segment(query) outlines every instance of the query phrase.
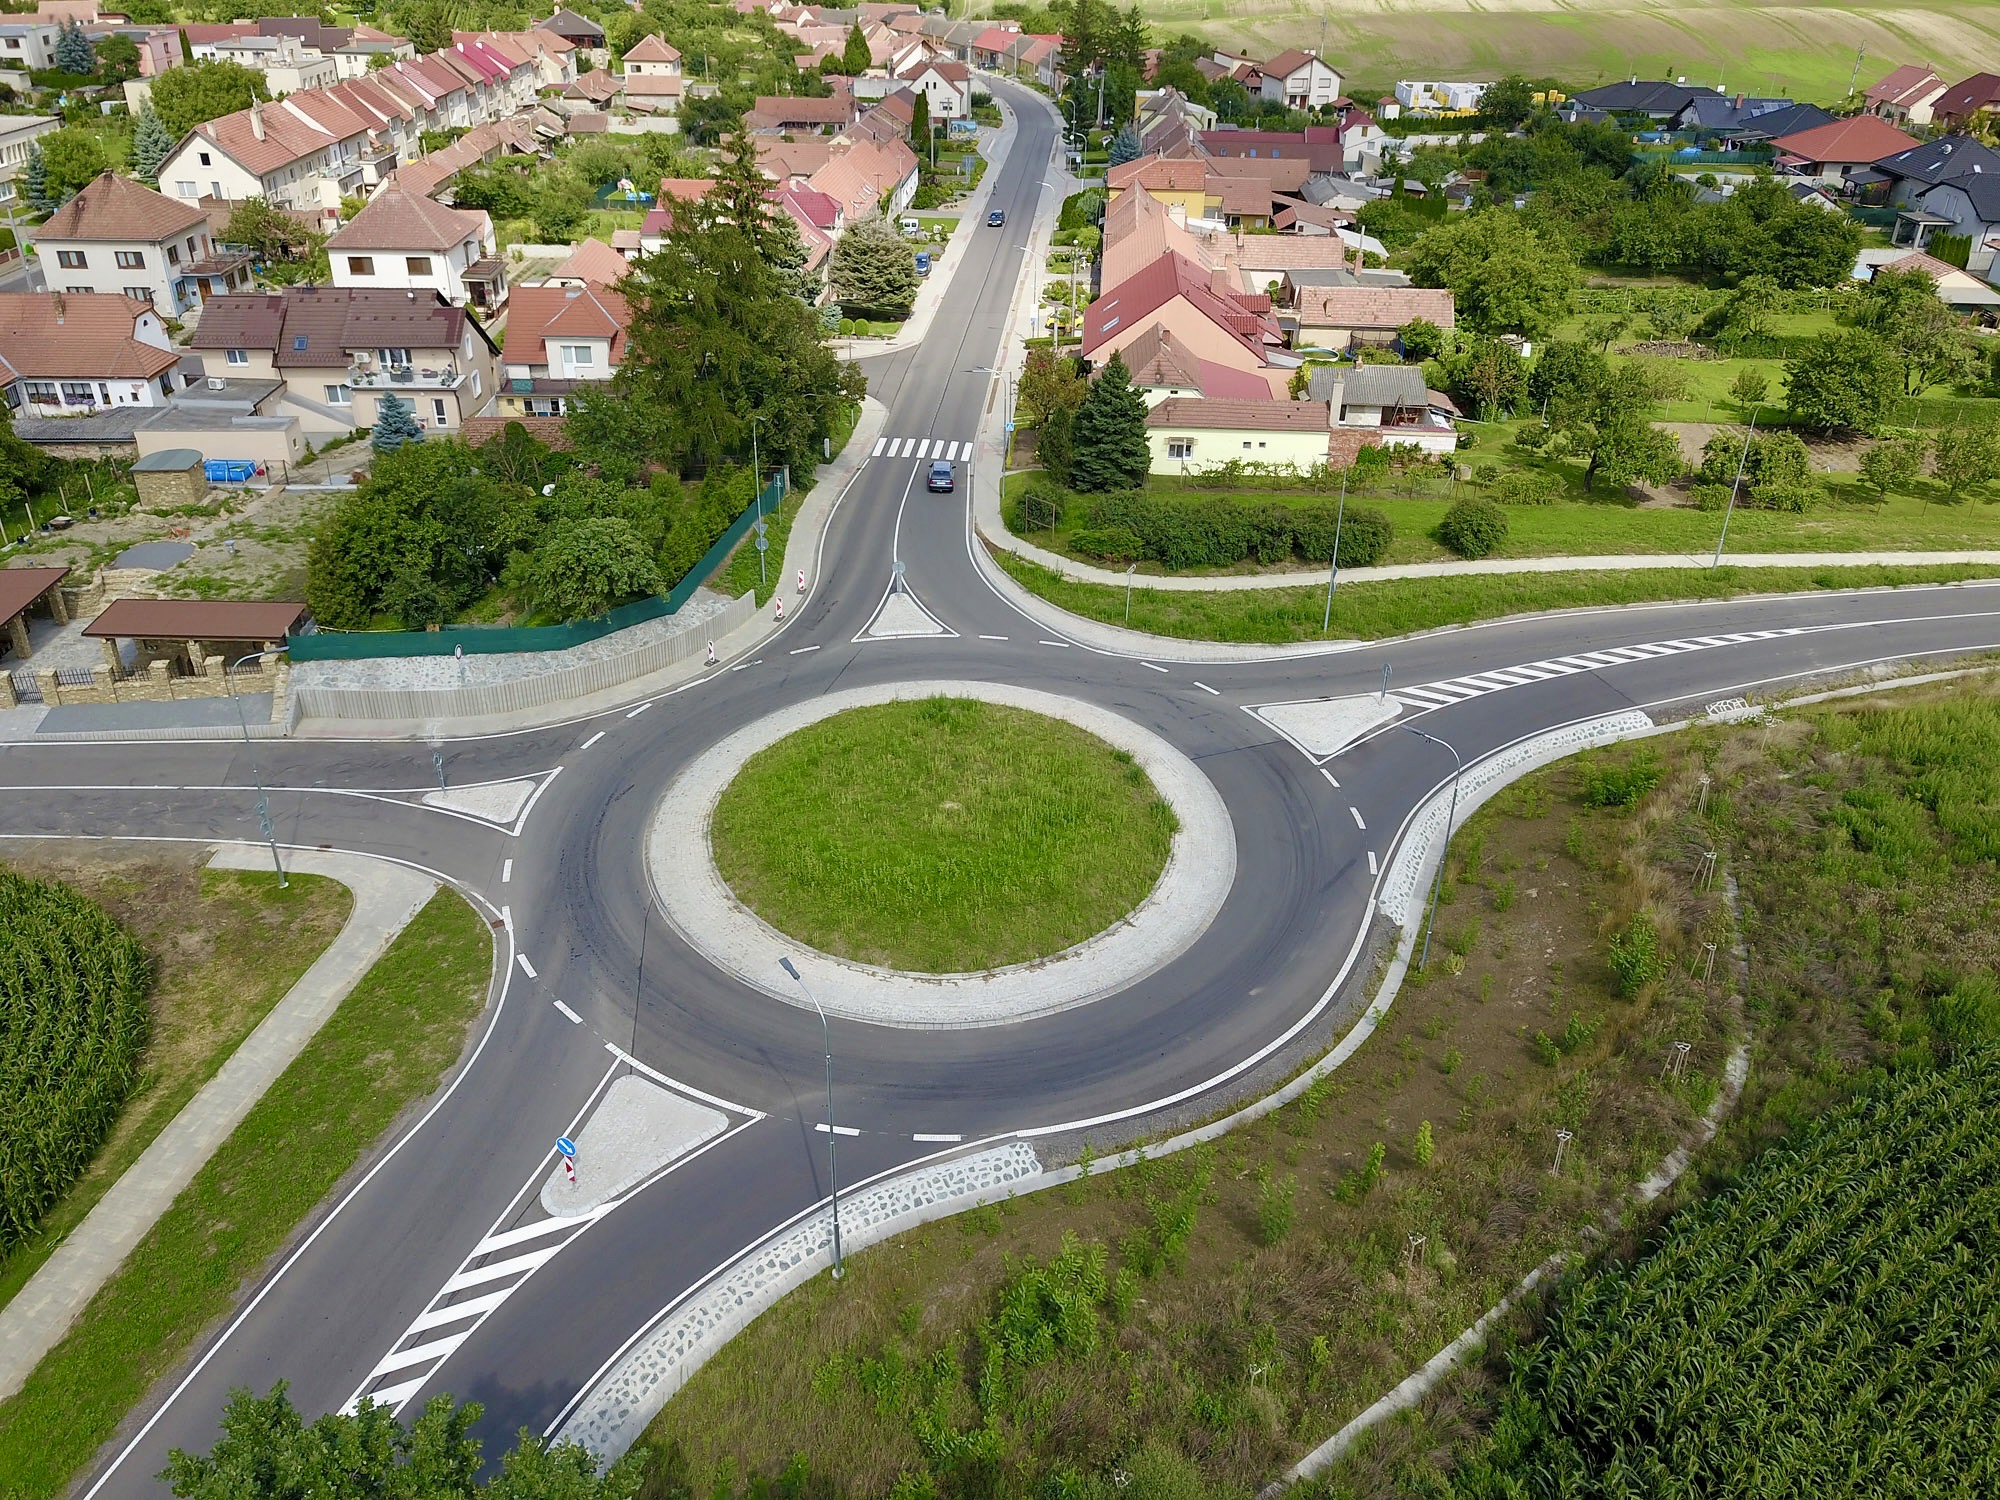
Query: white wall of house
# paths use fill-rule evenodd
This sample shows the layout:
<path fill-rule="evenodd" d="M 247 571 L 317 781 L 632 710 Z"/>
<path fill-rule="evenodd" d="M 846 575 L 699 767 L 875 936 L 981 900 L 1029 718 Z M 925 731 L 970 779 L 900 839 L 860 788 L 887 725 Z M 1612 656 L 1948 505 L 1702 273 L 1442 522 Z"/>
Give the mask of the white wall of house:
<path fill-rule="evenodd" d="M 1341 93 L 1341 78 L 1338 72 L 1321 59 L 1314 58 L 1283 78 L 1264 76 L 1261 85 L 1261 97 L 1283 103 L 1292 108 L 1313 108 L 1332 103 Z"/>
<path fill-rule="evenodd" d="M 2000 223 L 1990 223 L 1983 220 L 1965 191 L 1946 182 L 1933 188 L 1920 200 L 1923 210 L 1952 220 L 1951 228 L 1940 232 L 1971 238 L 1972 245 L 1966 269 L 1976 274 L 1986 273 L 1995 266 L 1996 247 L 2000 247 Z"/>
<path fill-rule="evenodd" d="M 470 299 L 462 273 L 481 257 L 482 245 L 475 239 L 442 251 L 329 250 L 334 287 L 434 291 L 461 305 Z"/>
<path fill-rule="evenodd" d="M 45 380 L 25 377 L 20 386 L 24 409 L 35 415 L 51 416 L 72 415 L 114 407 L 157 407 L 167 405 L 168 388 L 178 388 L 172 370 L 152 380 L 139 380 L 123 376 L 114 378 Z"/>
<path fill-rule="evenodd" d="M 167 241 L 35 241 L 46 285 L 51 291 L 112 293 L 147 299 L 162 315 L 178 317 L 199 300 L 181 280 L 185 267 L 209 254 L 211 247 L 206 231 L 192 230 Z"/>
<path fill-rule="evenodd" d="M 935 121 L 969 117 L 971 112 L 970 97 L 971 89 L 969 80 L 962 85 L 944 78 L 932 69 L 928 69 L 914 80 L 927 97 L 930 118 Z"/>
<path fill-rule="evenodd" d="M 214 145 L 196 134 L 161 166 L 159 187 L 163 193 L 190 204 L 205 196 L 234 201 L 265 195 L 263 179 L 242 166 Z"/>
<path fill-rule="evenodd" d="M 15 65 L 37 70 L 46 70 L 54 67 L 54 46 L 60 31 L 59 26 L 38 24 L 29 20 L 0 27 L 0 66 Z"/>
<path fill-rule="evenodd" d="M 1159 473 L 1202 472 L 1234 462 L 1293 466 L 1302 472 L 1327 462 L 1329 437 L 1323 427 L 1289 431 L 1242 431 L 1201 428 L 1178 432 L 1162 427 L 1148 429 L 1147 437 L 1152 456 L 1152 470 Z"/>

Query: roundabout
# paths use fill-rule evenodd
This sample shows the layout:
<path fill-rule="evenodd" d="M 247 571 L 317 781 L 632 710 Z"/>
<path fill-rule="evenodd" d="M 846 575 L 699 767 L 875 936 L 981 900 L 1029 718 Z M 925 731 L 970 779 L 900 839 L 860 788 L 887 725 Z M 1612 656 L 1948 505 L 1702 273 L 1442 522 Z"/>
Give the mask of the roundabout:
<path fill-rule="evenodd" d="M 716 966 L 787 1004 L 807 1003 L 779 966 L 785 956 L 809 964 L 812 990 L 830 1015 L 904 1028 L 987 1027 L 1022 1021 L 1102 1000 L 1169 964 L 1206 931 L 1234 884 L 1237 843 L 1228 811 L 1209 779 L 1165 739 L 1098 705 L 1037 690 L 971 681 L 927 680 L 832 693 L 755 720 L 698 756 L 666 788 L 646 838 L 646 868 L 655 899 L 677 934 Z"/>

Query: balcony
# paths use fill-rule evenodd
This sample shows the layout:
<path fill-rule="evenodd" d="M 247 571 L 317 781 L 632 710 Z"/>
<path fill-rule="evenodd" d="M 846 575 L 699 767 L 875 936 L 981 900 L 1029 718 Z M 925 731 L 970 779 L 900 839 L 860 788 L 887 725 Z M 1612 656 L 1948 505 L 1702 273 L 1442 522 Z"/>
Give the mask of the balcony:
<path fill-rule="evenodd" d="M 355 389 L 432 390 L 457 390 L 467 379 L 467 375 L 448 367 L 402 366 L 384 368 L 378 364 L 350 366 L 348 384 Z"/>

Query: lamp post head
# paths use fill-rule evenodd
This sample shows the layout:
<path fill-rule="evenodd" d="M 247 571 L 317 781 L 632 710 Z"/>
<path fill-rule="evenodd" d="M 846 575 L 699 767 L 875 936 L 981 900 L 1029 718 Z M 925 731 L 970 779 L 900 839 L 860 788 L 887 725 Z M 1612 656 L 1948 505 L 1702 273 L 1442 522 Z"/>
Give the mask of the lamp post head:
<path fill-rule="evenodd" d="M 780 961 L 781 966 L 788 975 L 796 981 L 801 979 L 798 971 L 789 957 L 782 957 Z"/>

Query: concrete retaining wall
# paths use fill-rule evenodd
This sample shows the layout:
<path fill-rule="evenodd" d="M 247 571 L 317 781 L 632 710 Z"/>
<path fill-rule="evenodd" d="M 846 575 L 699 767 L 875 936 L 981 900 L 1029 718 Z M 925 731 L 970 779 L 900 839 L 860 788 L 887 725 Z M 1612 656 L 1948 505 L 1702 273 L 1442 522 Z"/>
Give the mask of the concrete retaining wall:
<path fill-rule="evenodd" d="M 455 658 L 435 657 L 299 663 L 292 668 L 291 692 L 299 717 L 406 720 L 431 720 L 506 714 L 606 690 L 705 653 L 707 645 L 748 623 L 757 613 L 754 596 L 748 593 L 711 611 L 689 606 L 674 616 L 636 626 L 565 651 Z"/>

